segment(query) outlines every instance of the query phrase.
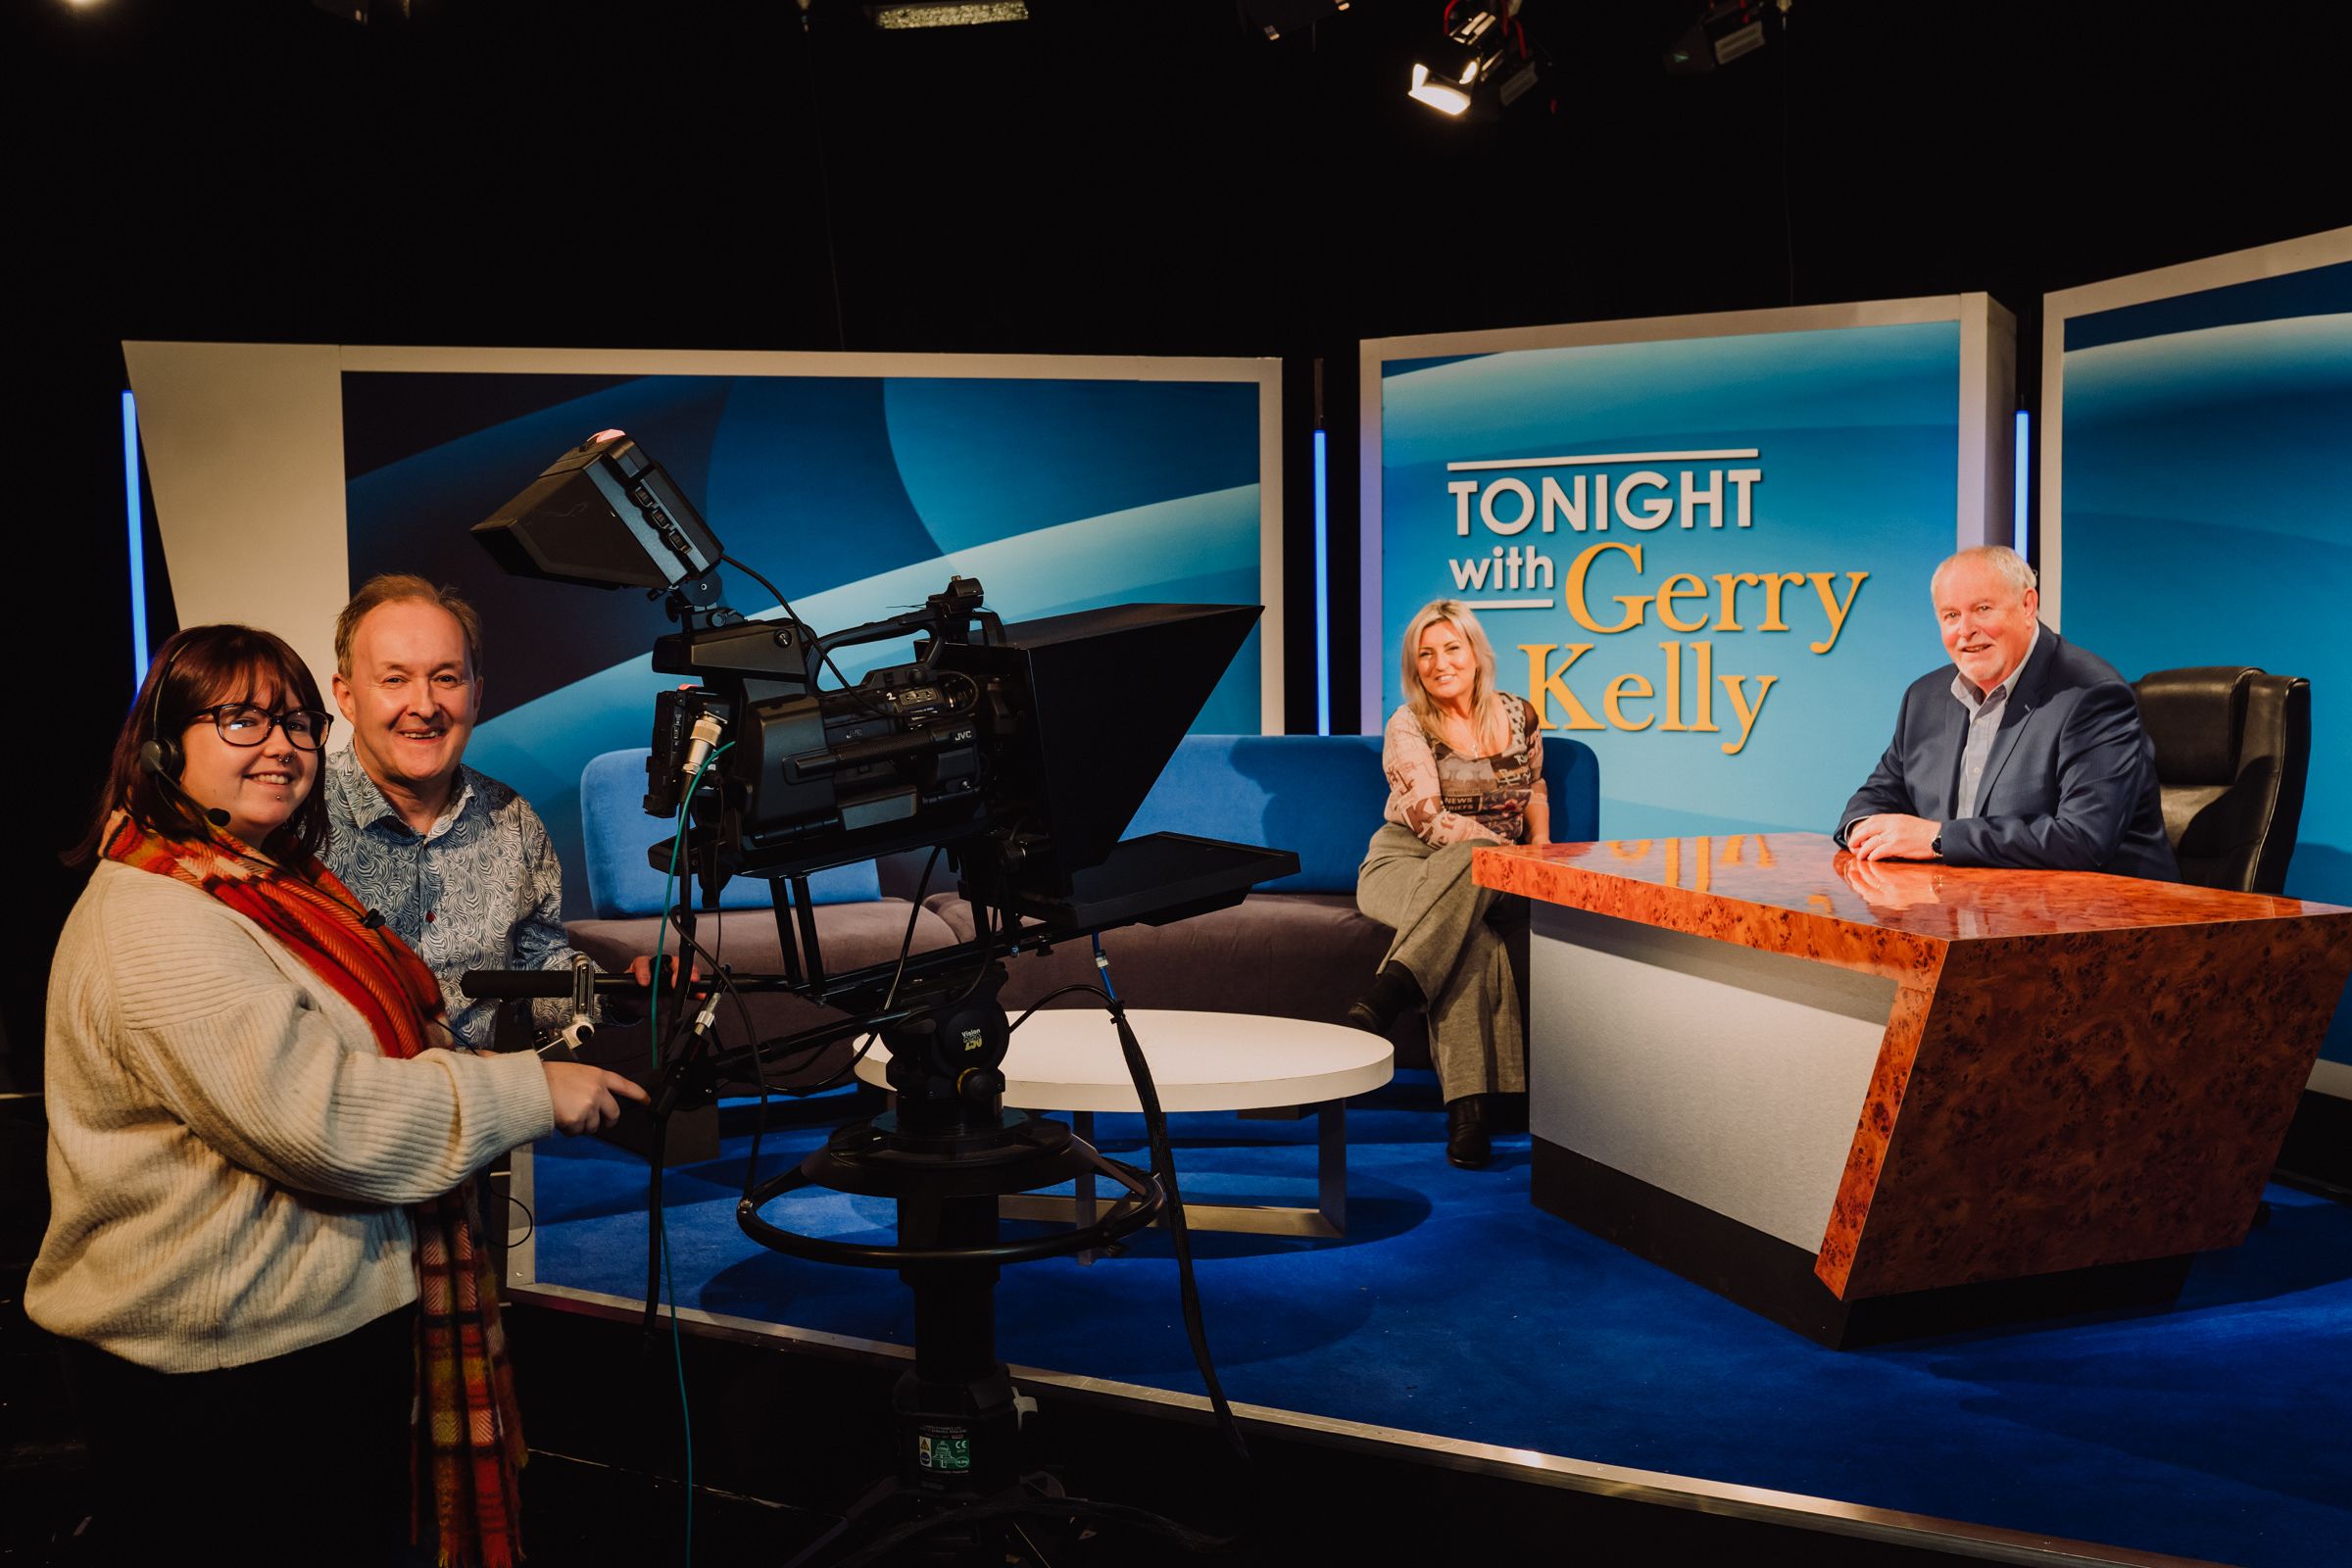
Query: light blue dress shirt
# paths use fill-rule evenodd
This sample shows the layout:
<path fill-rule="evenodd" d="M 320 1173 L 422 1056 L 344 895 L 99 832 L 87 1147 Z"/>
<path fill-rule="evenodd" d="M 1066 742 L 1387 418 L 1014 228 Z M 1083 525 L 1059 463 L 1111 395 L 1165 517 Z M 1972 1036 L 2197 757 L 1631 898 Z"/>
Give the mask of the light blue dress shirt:
<path fill-rule="evenodd" d="M 1965 677 L 1955 673 L 1951 694 L 1969 713 L 1954 815 L 1957 820 L 1977 816 L 1984 772 L 1998 730 L 2006 714 L 2006 707 L 2038 641 L 2037 621 L 2025 653 L 2004 678 L 1982 697 Z"/>

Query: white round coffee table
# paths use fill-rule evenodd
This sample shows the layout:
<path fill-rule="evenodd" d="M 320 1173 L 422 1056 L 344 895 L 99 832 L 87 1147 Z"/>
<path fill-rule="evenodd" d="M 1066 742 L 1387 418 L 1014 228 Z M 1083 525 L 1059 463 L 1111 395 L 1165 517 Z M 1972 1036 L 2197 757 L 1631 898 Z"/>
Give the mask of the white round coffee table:
<path fill-rule="evenodd" d="M 1318 1118 L 1318 1203 L 1313 1209 L 1279 1205 L 1187 1203 L 1187 1222 L 1196 1228 L 1336 1237 L 1345 1231 L 1345 1100 L 1387 1084 L 1393 1075 L 1393 1052 L 1387 1040 L 1358 1029 L 1288 1018 L 1189 1010 L 1129 1008 L 1127 1016 L 1145 1054 L 1163 1111 L 1250 1111 L 1283 1107 L 1313 1108 Z M 1004 1064 L 1005 1104 L 1026 1109 L 1072 1112 L 1074 1131 L 1091 1142 L 1095 1112 L 1137 1112 L 1141 1106 L 1108 1013 L 1085 1007 L 1036 1011 L 1013 1033 Z M 1076 1218 L 1090 1224 L 1094 1205 L 1092 1175 L 1080 1179 L 1076 1200 L 1022 1194 L 1001 1200 L 1001 1211 L 1011 1217 Z M 878 1042 L 857 1068 L 860 1079 L 887 1088 L 888 1052 Z"/>

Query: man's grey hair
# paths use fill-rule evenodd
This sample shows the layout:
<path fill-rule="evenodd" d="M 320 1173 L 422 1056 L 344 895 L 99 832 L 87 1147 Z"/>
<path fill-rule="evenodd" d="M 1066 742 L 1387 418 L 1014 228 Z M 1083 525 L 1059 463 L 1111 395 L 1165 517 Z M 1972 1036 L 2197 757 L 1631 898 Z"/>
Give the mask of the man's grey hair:
<path fill-rule="evenodd" d="M 1963 563 L 1974 563 L 1989 566 L 2021 599 L 2026 592 L 2037 587 L 2037 578 L 2034 568 L 2013 548 L 2003 545 L 1988 545 L 1962 550 L 1945 559 L 1936 569 L 1931 580 L 1932 593 L 1949 569 Z"/>

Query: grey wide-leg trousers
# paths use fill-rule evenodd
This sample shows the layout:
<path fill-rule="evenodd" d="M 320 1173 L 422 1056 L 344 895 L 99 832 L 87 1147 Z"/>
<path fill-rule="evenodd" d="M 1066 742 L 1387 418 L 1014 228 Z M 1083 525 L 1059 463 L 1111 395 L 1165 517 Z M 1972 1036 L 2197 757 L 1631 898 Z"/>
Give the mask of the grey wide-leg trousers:
<path fill-rule="evenodd" d="M 1471 852 L 1485 839 L 1434 851 L 1409 829 L 1387 823 L 1374 836 L 1358 872 L 1358 910 L 1396 931 L 1384 962 L 1397 962 L 1411 972 L 1426 999 L 1432 1056 L 1446 1102 L 1482 1093 L 1525 1091 L 1525 1028 L 1520 986 L 1511 956 L 1511 935 L 1525 933 L 1525 902 L 1478 886 L 1471 880 Z"/>

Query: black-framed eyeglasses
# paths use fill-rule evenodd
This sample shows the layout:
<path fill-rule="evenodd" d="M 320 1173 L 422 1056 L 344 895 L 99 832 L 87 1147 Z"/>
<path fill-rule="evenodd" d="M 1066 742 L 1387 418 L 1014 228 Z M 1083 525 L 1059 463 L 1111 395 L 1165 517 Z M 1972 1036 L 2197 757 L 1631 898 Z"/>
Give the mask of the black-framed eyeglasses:
<path fill-rule="evenodd" d="M 198 710 L 189 715 L 187 722 L 210 717 L 222 741 L 236 747 L 255 747 L 264 743 L 272 727 L 283 732 L 289 744 L 299 750 L 316 751 L 321 749 L 331 721 L 330 715 L 318 710 L 299 709 L 272 711 L 252 704 L 229 703 Z"/>

